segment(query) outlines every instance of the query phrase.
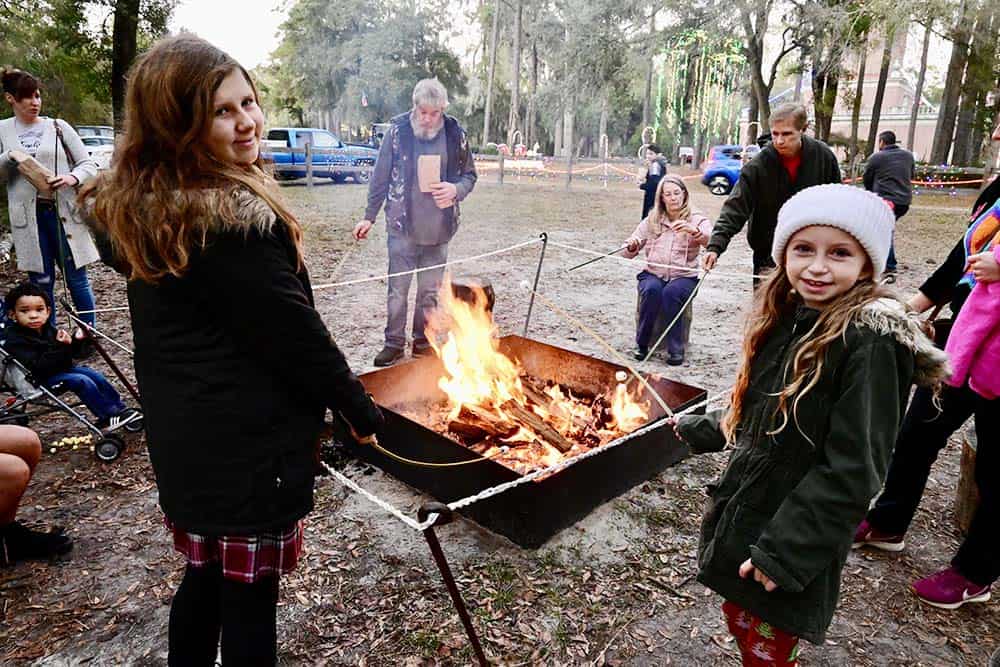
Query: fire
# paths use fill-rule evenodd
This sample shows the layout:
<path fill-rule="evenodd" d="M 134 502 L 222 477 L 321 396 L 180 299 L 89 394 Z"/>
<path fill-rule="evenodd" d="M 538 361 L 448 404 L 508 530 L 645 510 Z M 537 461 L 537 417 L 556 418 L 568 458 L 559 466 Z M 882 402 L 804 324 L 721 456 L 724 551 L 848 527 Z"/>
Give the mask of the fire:
<path fill-rule="evenodd" d="M 519 363 L 500 352 L 498 332 L 487 306 L 487 297 L 481 289 L 473 288 L 471 302 L 457 298 L 447 277 L 439 291 L 437 308 L 428 315 L 427 338 L 445 368 L 437 384 L 447 397 L 449 421 L 461 419 L 463 407 L 510 434 L 494 438 L 492 446 L 483 453 L 521 472 L 551 465 L 565 458 L 628 433 L 645 424 L 649 417 L 649 401 L 638 401 L 639 387 L 633 393 L 624 382 L 617 383 L 612 391 L 587 403 L 559 385 L 531 389 L 525 386 L 523 370 Z"/>

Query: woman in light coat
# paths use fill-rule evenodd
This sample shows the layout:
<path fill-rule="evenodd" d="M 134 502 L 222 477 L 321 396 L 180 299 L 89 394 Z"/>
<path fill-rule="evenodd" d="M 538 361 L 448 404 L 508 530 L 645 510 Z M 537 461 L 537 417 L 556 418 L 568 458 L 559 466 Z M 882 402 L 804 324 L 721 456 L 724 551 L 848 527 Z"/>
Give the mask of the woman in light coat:
<path fill-rule="evenodd" d="M 15 69 L 4 69 L 0 75 L 5 99 L 15 113 L 13 117 L 0 121 L 0 182 L 6 181 L 11 230 L 19 268 L 28 272 L 30 280 L 48 292 L 54 305 L 55 266 L 62 270 L 74 307 L 80 311 L 93 311 L 94 299 L 85 266 L 99 259 L 98 251 L 88 229 L 77 214 L 76 188 L 97 174 L 98 168 L 76 131 L 65 121 L 41 116 L 41 95 L 39 80 L 27 72 Z M 19 172 L 11 151 L 22 151 L 56 174 L 49 180 L 50 191 L 42 193 Z M 94 324 L 93 312 L 83 315 L 82 319 Z"/>

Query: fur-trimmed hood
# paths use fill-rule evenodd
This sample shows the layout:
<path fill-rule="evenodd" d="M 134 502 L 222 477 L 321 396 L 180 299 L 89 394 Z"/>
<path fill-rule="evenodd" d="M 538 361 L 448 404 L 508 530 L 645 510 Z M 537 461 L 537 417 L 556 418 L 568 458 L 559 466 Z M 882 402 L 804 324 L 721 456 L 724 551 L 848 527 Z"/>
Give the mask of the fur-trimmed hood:
<path fill-rule="evenodd" d="M 902 345 L 911 350 L 915 355 L 914 382 L 921 386 L 928 386 L 943 382 L 951 376 L 951 370 L 947 354 L 935 346 L 923 330 L 921 318 L 918 313 L 907 311 L 903 303 L 893 298 L 883 297 L 864 306 L 856 317 L 855 323 L 859 326 L 863 326 L 881 335 L 890 335 Z"/>
<path fill-rule="evenodd" d="M 246 188 L 240 187 L 229 191 L 228 195 L 222 191 L 214 191 L 213 196 L 218 202 L 218 206 L 212 206 L 214 210 L 220 212 L 215 217 L 215 225 L 221 230 L 230 230 L 239 229 L 248 232 L 255 229 L 264 234 L 269 233 L 277 220 L 277 215 L 265 200 Z M 222 213 L 227 207 L 229 216 Z"/>

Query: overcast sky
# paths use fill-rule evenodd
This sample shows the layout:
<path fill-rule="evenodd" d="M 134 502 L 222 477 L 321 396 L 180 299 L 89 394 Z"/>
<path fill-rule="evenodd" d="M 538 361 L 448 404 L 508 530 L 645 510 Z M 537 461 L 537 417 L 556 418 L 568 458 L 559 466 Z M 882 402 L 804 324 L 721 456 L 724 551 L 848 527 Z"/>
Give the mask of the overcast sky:
<path fill-rule="evenodd" d="M 249 70 L 266 62 L 278 43 L 278 28 L 287 16 L 286 5 L 289 0 L 180 0 L 168 25 L 172 33 L 183 28 L 199 35 L 227 52 Z M 454 14 L 451 34 L 447 35 L 449 46 L 457 51 L 464 61 L 468 61 L 473 45 L 479 37 L 467 23 L 459 3 L 453 3 L 452 10 Z M 942 39 L 936 37 L 932 44 L 927 86 L 940 85 L 950 48 Z M 911 29 L 905 65 L 909 71 L 917 68 L 923 30 Z"/>
<path fill-rule="evenodd" d="M 285 3 L 277 0 L 182 0 L 175 9 L 169 26 L 172 33 L 183 28 L 200 36 L 227 52 L 249 70 L 265 62 L 278 43 L 277 31 L 287 14 L 284 8 Z"/>

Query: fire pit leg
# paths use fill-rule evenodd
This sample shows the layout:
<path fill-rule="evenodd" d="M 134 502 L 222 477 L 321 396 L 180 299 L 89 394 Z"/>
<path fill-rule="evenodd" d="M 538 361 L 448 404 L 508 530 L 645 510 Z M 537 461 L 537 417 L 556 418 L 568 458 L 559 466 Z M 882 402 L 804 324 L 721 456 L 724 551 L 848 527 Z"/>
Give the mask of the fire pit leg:
<path fill-rule="evenodd" d="M 425 505 L 418 510 L 418 517 L 421 522 L 433 513 L 439 514 L 435 524 L 424 529 L 423 534 L 428 543 L 429 547 L 465 629 L 475 654 L 481 666 L 489 665 L 467 610 L 442 549 L 434 531 L 434 525 L 443 525 L 451 521 L 452 517 L 451 511 L 446 505 L 431 502 Z"/>
<path fill-rule="evenodd" d="M 527 337 L 535 296 L 537 289 L 548 240 L 547 233 L 543 232 L 539 235 L 542 240 L 542 246 L 532 288 L 526 319 L 524 324 L 522 336 Z"/>

